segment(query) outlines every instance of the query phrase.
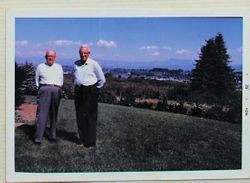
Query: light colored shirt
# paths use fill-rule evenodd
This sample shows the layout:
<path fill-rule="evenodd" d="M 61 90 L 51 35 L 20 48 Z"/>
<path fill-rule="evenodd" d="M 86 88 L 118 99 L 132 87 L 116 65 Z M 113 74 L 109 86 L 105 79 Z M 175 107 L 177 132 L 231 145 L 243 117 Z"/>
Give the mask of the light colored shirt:
<path fill-rule="evenodd" d="M 100 66 L 97 62 L 89 58 L 88 59 L 83 65 L 82 62 L 80 60 L 76 61 L 74 67 L 74 84 L 77 85 L 81 85 L 88 86 L 93 85 L 97 83 L 97 88 L 101 88 L 104 84 L 106 82 L 104 74 L 101 67 Z"/>
<path fill-rule="evenodd" d="M 40 84 L 52 84 L 62 86 L 63 84 L 63 70 L 61 65 L 56 63 L 50 66 L 45 63 L 41 63 L 43 64 L 39 64 L 36 70 L 35 79 L 36 85 L 38 88 Z"/>

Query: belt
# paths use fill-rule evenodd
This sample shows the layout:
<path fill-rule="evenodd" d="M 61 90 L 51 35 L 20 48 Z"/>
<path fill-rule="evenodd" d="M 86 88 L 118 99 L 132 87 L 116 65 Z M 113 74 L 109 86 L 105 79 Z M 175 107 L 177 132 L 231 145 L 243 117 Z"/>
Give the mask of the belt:
<path fill-rule="evenodd" d="M 47 86 L 52 86 L 61 88 L 61 86 L 60 85 L 52 84 L 39 84 L 40 87 Z"/>
<path fill-rule="evenodd" d="M 79 84 L 81 85 L 74 85 L 77 87 L 87 88 L 94 87 L 98 86 L 98 82 L 92 85 L 85 85 Z"/>

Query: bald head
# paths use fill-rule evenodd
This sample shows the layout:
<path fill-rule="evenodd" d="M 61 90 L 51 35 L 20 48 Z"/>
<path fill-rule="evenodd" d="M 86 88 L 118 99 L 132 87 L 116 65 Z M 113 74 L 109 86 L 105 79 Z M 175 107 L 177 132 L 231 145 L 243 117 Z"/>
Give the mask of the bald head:
<path fill-rule="evenodd" d="M 50 66 L 54 64 L 55 62 L 56 56 L 56 52 L 53 50 L 50 49 L 46 51 L 45 57 L 48 65 Z"/>
<path fill-rule="evenodd" d="M 45 57 L 46 56 L 52 54 L 56 55 L 56 52 L 54 50 L 50 49 L 49 49 L 47 50 L 46 51 Z"/>
<path fill-rule="evenodd" d="M 79 49 L 79 53 L 80 57 L 83 62 L 86 62 L 90 54 L 90 50 L 89 46 L 85 45 L 81 45 Z"/>
<path fill-rule="evenodd" d="M 87 45 L 81 45 L 79 49 L 79 52 L 82 50 L 86 51 L 90 53 L 90 51 L 91 51 L 89 46 Z"/>

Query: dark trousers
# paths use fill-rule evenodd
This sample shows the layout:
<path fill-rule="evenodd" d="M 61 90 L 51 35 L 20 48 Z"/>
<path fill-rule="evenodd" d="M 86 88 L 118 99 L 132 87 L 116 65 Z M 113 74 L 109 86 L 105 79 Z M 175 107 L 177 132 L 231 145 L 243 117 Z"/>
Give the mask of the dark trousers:
<path fill-rule="evenodd" d="M 80 139 L 80 143 L 87 147 L 90 146 L 95 146 L 96 144 L 96 127 L 98 108 L 98 102 L 99 90 L 96 86 L 96 85 L 89 86 L 85 86 L 81 85 L 82 86 L 75 86 L 75 101 L 76 117 L 78 128 L 79 135 Z"/>
<path fill-rule="evenodd" d="M 50 124 L 50 138 L 55 139 L 56 139 L 56 125 L 58 113 L 58 110 L 60 102 L 61 94 L 61 90 L 59 87 L 51 86 L 44 86 L 39 89 L 38 93 L 38 97 L 39 101 L 38 100 L 37 117 L 35 139 L 36 142 L 42 142 L 42 140 L 46 126 L 47 121 L 49 116 Z"/>

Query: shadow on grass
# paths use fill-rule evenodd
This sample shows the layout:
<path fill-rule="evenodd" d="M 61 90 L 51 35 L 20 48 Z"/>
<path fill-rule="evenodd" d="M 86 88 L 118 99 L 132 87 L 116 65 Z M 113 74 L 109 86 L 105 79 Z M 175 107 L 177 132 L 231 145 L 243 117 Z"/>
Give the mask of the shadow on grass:
<path fill-rule="evenodd" d="M 65 140 L 68 141 L 75 143 L 79 143 L 77 142 L 79 141 L 77 135 L 76 137 L 76 132 L 68 132 L 64 130 L 60 129 L 57 129 L 57 137 Z M 32 141 L 34 141 L 35 135 L 35 125 L 23 124 L 25 125 L 23 125 L 19 127 L 17 127 L 17 129 L 22 130 L 28 138 Z M 49 127 L 47 127 L 45 132 L 44 135 L 45 138 L 49 139 L 49 129 L 50 131 Z"/>

